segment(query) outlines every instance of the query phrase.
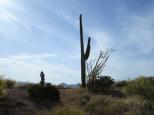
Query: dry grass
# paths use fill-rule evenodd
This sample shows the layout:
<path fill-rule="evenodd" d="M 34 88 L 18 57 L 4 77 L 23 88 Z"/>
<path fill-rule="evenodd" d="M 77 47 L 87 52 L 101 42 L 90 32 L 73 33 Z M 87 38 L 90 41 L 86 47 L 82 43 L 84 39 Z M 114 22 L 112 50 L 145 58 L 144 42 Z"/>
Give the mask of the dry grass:
<path fill-rule="evenodd" d="M 26 88 L 21 88 L 15 87 L 17 88 L 7 89 L 8 96 L 12 97 L 21 98 L 27 98 L 28 97 L 28 93 Z"/>
<path fill-rule="evenodd" d="M 80 89 L 60 89 L 61 99 L 61 104 L 59 104 L 50 108 L 46 109 L 48 108 L 41 109 L 34 104 L 28 97 L 28 93 L 27 93 L 26 89 L 22 88 L 16 88 L 8 90 L 9 97 L 10 96 L 18 101 L 12 101 L 12 98 L 9 102 L 9 99 L 4 102 L 12 103 L 16 103 L 18 109 L 20 109 L 19 105 L 22 104 L 24 109 L 21 109 L 23 112 L 27 110 L 29 111 L 30 108 L 33 108 L 34 115 L 103 115 L 139 115 L 142 113 L 144 114 L 142 115 L 146 115 L 146 113 L 144 110 L 144 108 L 145 100 L 140 97 L 141 96 L 121 97 L 112 97 L 112 94 L 108 95 L 102 94 L 98 94 L 90 92 L 86 89 L 78 88 Z"/>
<path fill-rule="evenodd" d="M 82 95 L 83 97 L 86 93 L 87 95 L 87 90 L 83 89 L 61 89 L 60 91 L 61 97 L 61 101 L 63 106 L 75 106 L 80 107 L 82 103 L 81 104 L 82 99 Z"/>
<path fill-rule="evenodd" d="M 66 110 L 66 114 L 69 109 L 74 108 L 78 109 L 86 115 L 139 115 L 144 114 L 142 115 L 147 115 L 147 112 L 145 108 L 145 102 L 146 102 L 142 97 L 138 96 L 122 97 L 113 97 L 112 98 L 113 94 L 108 95 L 92 93 L 87 91 L 86 89 L 62 89 L 61 91 L 60 89 L 61 95 L 61 100 L 63 107 L 59 107 L 58 107 L 57 111 L 61 111 L 66 109 Z M 152 115 L 152 111 L 153 110 L 149 111 L 148 115 Z M 62 109 L 64 106 L 65 109 Z M 66 108 L 65 107 L 67 107 L 67 110 Z"/>
<path fill-rule="evenodd" d="M 137 97 L 126 98 L 120 99 L 122 98 L 115 98 L 107 96 L 99 96 L 94 98 L 87 104 L 87 105 L 85 109 L 86 109 L 86 111 L 92 115 L 103 115 L 101 114 L 106 115 L 125 115 L 131 112 L 132 113 L 136 115 L 140 115 L 143 108 L 144 103 L 142 102 L 144 101 Z M 137 101 L 134 101 L 135 100 Z"/>

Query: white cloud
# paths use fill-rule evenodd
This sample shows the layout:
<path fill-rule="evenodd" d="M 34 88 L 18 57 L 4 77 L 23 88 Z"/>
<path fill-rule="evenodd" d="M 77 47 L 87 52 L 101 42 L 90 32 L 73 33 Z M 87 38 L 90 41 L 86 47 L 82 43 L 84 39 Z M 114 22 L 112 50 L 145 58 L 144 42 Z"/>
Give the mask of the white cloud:
<path fill-rule="evenodd" d="M 112 39 L 110 37 L 106 32 L 102 31 L 93 31 L 91 34 L 92 37 L 96 44 L 96 48 L 100 50 L 102 49 L 106 49 L 110 47 L 114 47 L 112 46 L 113 44 L 112 43 Z"/>
<path fill-rule="evenodd" d="M 80 76 L 79 71 L 73 68 L 66 65 L 60 64 L 52 64 L 47 61 L 46 58 L 54 58 L 56 55 L 45 53 L 47 54 L 26 55 L 14 56 L 10 56 L 7 58 L 0 58 L 0 68 L 2 68 L 0 72 L 3 73 L 4 73 L 9 77 L 16 80 L 23 81 L 35 82 L 39 82 L 40 78 L 39 75 L 40 71 L 44 71 L 46 76 L 46 81 L 49 82 L 56 84 L 59 83 L 64 82 L 71 83 L 75 83 L 80 82 Z"/>
<path fill-rule="evenodd" d="M 0 5 L 4 5 L 9 4 L 9 0 L 0 0 Z"/>
<path fill-rule="evenodd" d="M 151 54 L 152 51 L 154 51 L 154 37 L 153 39 L 154 33 L 154 16 L 153 11 L 149 11 L 148 13 L 143 15 L 131 14 L 131 15 L 126 21 L 125 19 L 125 24 L 123 28 L 124 31 L 126 35 L 127 39 L 127 41 L 129 40 L 128 44 L 132 44 L 134 45 L 139 49 L 140 53 L 145 54 Z"/>
<path fill-rule="evenodd" d="M 75 27 L 77 29 L 79 29 L 79 20 L 77 19 L 72 18 L 72 16 L 70 16 L 70 15 L 63 12 L 62 11 L 62 15 L 64 19 L 65 20 L 71 24 L 71 26 L 72 24 L 74 28 Z"/>
<path fill-rule="evenodd" d="M 41 59 L 53 58 L 58 56 L 59 55 L 48 53 L 43 53 L 39 54 L 22 54 L 14 56 L 11 56 L 12 59 L 20 60 L 24 60 L 22 61 L 27 60 L 36 59 L 40 60 Z"/>
<path fill-rule="evenodd" d="M 91 30 L 89 35 L 92 35 L 92 42 L 94 42 L 94 44 L 92 47 L 92 52 L 90 56 L 90 60 L 96 58 L 96 57 L 99 53 L 99 51 L 103 49 L 104 50 L 108 48 L 114 48 L 115 45 L 118 46 L 116 51 L 112 53 L 103 72 L 103 75 L 109 75 L 114 78 L 114 79 L 119 80 L 137 77 L 140 75 L 143 75 L 150 76 L 154 75 L 153 68 L 154 68 L 153 64 L 154 60 L 150 58 L 144 57 L 138 57 L 140 56 L 133 58 L 133 56 L 135 55 L 135 51 L 130 48 L 130 49 L 126 49 L 125 50 L 126 46 L 131 46 L 133 45 L 137 47 L 141 51 L 137 54 L 149 54 L 151 55 L 154 49 L 154 38 L 153 40 L 154 32 L 154 27 L 153 18 L 154 18 L 151 14 L 147 16 L 143 17 L 136 16 L 134 17 L 130 17 L 129 24 L 127 19 L 127 26 L 126 23 L 124 27 L 125 29 L 125 35 L 123 40 L 122 38 L 116 39 L 120 41 L 114 42 L 115 41 L 110 32 L 106 32 L 102 29 L 99 29 Z M 129 50 L 129 56 L 125 56 L 126 51 L 127 51 Z"/>
<path fill-rule="evenodd" d="M 98 56 L 100 51 L 102 50 L 105 51 L 106 49 L 113 48 L 115 47 L 115 43 L 113 41 L 111 36 L 106 32 L 102 29 L 94 29 L 92 30 L 93 29 L 89 30 L 88 34 L 90 35 L 92 40 L 91 41 L 91 49 L 90 60 L 96 58 L 96 56 Z M 87 42 L 86 40 L 85 47 L 86 47 Z"/>
<path fill-rule="evenodd" d="M 128 58 L 124 57 L 121 55 L 116 55 L 116 52 L 110 55 L 112 56 L 110 57 L 108 63 L 107 61 L 107 65 L 104 71 L 104 74 L 107 75 L 111 75 L 114 79 L 118 80 L 122 80 L 124 79 L 128 80 L 130 78 L 132 79 L 141 75 L 149 76 L 153 76 L 154 74 L 153 67 L 154 69 L 154 63 L 153 65 L 154 59 L 148 58 L 150 59 L 142 58 L 138 58 L 136 59 L 132 58 Z"/>
<path fill-rule="evenodd" d="M 12 30 L 16 28 L 18 27 L 16 26 L 21 26 L 27 30 L 31 32 L 32 32 L 32 30 L 30 26 L 24 22 L 19 18 L 12 13 L 9 12 L 4 10 L 5 11 L 1 11 L 0 14 L 0 22 L 2 23 L 6 23 L 7 24 L 8 23 L 14 26 L 12 26 L 12 27 L 11 26 L 6 28 L 11 28 L 9 27 L 13 28 L 12 29 Z M 9 29 L 5 30 L 8 31 L 8 30 Z"/>

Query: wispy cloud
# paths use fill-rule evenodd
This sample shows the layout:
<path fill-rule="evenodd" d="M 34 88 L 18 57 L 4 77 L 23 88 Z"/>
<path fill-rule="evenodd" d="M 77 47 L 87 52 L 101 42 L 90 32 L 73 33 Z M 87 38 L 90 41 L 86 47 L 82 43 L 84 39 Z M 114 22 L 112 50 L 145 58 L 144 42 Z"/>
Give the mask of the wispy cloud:
<path fill-rule="evenodd" d="M 126 5 L 126 4 L 121 6 L 123 7 L 118 7 L 117 14 L 117 20 L 119 23 L 121 27 L 121 31 L 120 31 L 122 36 L 121 36 L 119 37 L 121 38 L 119 41 L 121 42 L 119 42 L 121 46 L 119 47 L 136 47 L 136 51 L 137 49 L 139 54 L 147 55 L 151 54 L 154 50 L 154 43 L 153 45 L 154 39 L 153 40 L 154 32 L 153 34 L 154 28 L 154 21 L 153 23 L 154 17 L 154 12 L 153 14 L 154 9 L 152 4 L 148 6 L 145 6 L 144 10 L 138 11 L 138 12 L 131 9 L 127 6 Z M 121 37 L 123 37 L 123 40 L 122 38 Z"/>
<path fill-rule="evenodd" d="M 45 53 L 41 54 L 30 54 L 32 55 L 28 54 L 23 54 L 14 56 L 10 56 L 12 57 L 12 59 L 22 60 L 26 60 L 39 59 L 45 59 L 57 57 L 59 55 L 48 53 Z"/>
<path fill-rule="evenodd" d="M 152 52 L 153 50 L 154 52 L 154 37 L 153 39 L 154 33 L 154 15 L 151 15 L 154 13 L 150 13 L 152 14 L 142 16 L 136 15 L 132 16 L 130 20 L 124 28 L 125 33 L 127 34 L 128 38 L 131 42 L 133 44 L 137 46 L 140 52 L 144 54 L 148 54 Z"/>
<path fill-rule="evenodd" d="M 122 31 L 119 30 L 119 34 L 118 32 L 115 37 L 114 35 L 116 35 L 111 31 L 107 31 L 106 29 L 102 28 L 98 28 L 88 30 L 88 34 L 92 36 L 93 40 L 92 39 L 93 44 L 91 56 L 91 60 L 92 59 L 98 55 L 100 50 L 104 50 L 108 48 L 115 48 L 116 50 L 111 56 L 104 71 L 103 70 L 103 74 L 113 76 L 116 80 L 132 78 L 136 77 L 140 75 L 145 75 L 149 76 L 154 74 L 152 70 L 153 66 L 154 59 L 146 56 L 146 55 L 151 56 L 153 57 L 154 49 L 154 38 L 153 40 L 154 32 L 154 24 L 153 20 L 154 20 L 153 10 L 151 9 L 147 11 L 149 13 L 139 14 L 134 14 L 133 12 L 129 12 L 129 9 L 124 9 L 125 15 L 118 15 L 122 19 L 118 19 Z"/>
<path fill-rule="evenodd" d="M 0 12 L 0 21 L 4 21 L 0 23 L 9 23 L 13 25 L 12 28 L 13 29 L 14 27 L 14 29 L 18 27 L 19 26 L 21 26 L 27 30 L 31 32 L 32 31 L 31 27 L 20 19 L 16 16 L 12 14 L 7 11 L 4 11 Z M 4 30 L 7 31 L 9 30 Z"/>
<path fill-rule="evenodd" d="M 61 13 L 62 17 L 63 15 L 64 20 L 65 20 L 69 23 L 74 27 L 77 29 L 79 29 L 79 23 L 78 19 L 74 18 L 71 18 L 73 17 L 69 14 L 62 12 Z"/>
<path fill-rule="evenodd" d="M 143 75 L 148 76 L 152 76 L 154 73 L 153 74 L 154 63 L 153 65 L 154 59 L 152 58 L 147 59 L 145 58 L 136 58 L 138 59 L 130 58 L 122 57 L 122 55 L 116 55 L 116 52 L 112 54 L 110 58 L 104 71 L 104 74 L 114 76 L 115 79 L 118 80 L 126 79 L 127 81 L 130 77 L 132 79 L 139 76 Z"/>
<path fill-rule="evenodd" d="M 49 81 L 55 84 L 63 82 L 73 83 L 80 82 L 79 71 L 70 67 L 66 65 L 60 64 L 53 64 L 49 63 L 47 59 L 45 58 L 55 58 L 56 55 L 50 54 L 37 54 L 35 55 L 28 55 L 14 56 L 10 56 L 6 58 L 0 58 L 0 67 L 4 68 L 0 71 L 2 71 L 8 74 L 6 75 L 12 78 L 12 79 L 16 79 L 17 78 L 21 80 L 21 81 L 38 82 L 39 82 L 40 78 L 39 77 L 39 72 L 43 70 L 47 76 L 46 77 L 47 81 Z M 68 76 L 68 77 L 66 80 L 66 76 Z M 18 74 L 18 76 L 15 75 Z M 71 78 L 71 79 L 67 79 L 69 78 Z M 23 78 L 18 78 L 21 77 Z"/>

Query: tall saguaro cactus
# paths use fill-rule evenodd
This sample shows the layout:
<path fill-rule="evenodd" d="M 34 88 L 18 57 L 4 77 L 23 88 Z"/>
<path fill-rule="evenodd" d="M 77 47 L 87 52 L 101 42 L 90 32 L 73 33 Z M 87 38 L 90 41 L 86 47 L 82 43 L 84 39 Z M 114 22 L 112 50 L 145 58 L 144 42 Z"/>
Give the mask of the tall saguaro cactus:
<path fill-rule="evenodd" d="M 91 38 L 89 36 L 86 50 L 86 52 L 84 52 L 84 47 L 83 36 L 83 32 L 82 19 L 82 15 L 80 15 L 80 39 L 81 53 L 81 75 L 82 87 L 86 87 L 86 83 L 85 79 L 86 75 L 86 60 L 88 59 L 90 52 L 91 45 L 90 47 Z"/>

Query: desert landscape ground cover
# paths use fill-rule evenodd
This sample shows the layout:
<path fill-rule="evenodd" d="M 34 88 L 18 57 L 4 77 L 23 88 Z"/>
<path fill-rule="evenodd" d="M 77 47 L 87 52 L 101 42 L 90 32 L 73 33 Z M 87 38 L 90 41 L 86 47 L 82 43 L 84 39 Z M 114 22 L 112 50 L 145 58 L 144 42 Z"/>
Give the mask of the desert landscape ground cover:
<path fill-rule="evenodd" d="M 28 87 L 32 86 L 30 85 L 32 84 L 21 85 L 16 87 L 13 85 L 8 88 L 8 85 L 5 89 L 4 87 L 5 93 L 3 90 L 3 96 L 1 96 L 0 101 L 0 114 L 3 115 L 23 115 L 21 114 L 30 115 L 84 115 L 137 115 L 153 115 L 154 105 L 153 96 L 154 92 L 153 77 L 143 78 L 145 77 L 139 77 L 138 79 L 130 81 L 123 81 L 117 82 L 113 85 L 111 89 L 103 92 L 99 92 L 91 91 L 86 88 L 80 88 L 58 89 L 60 93 L 60 100 L 56 102 L 48 100 L 43 99 L 37 100 L 30 98 L 28 91 Z"/>

